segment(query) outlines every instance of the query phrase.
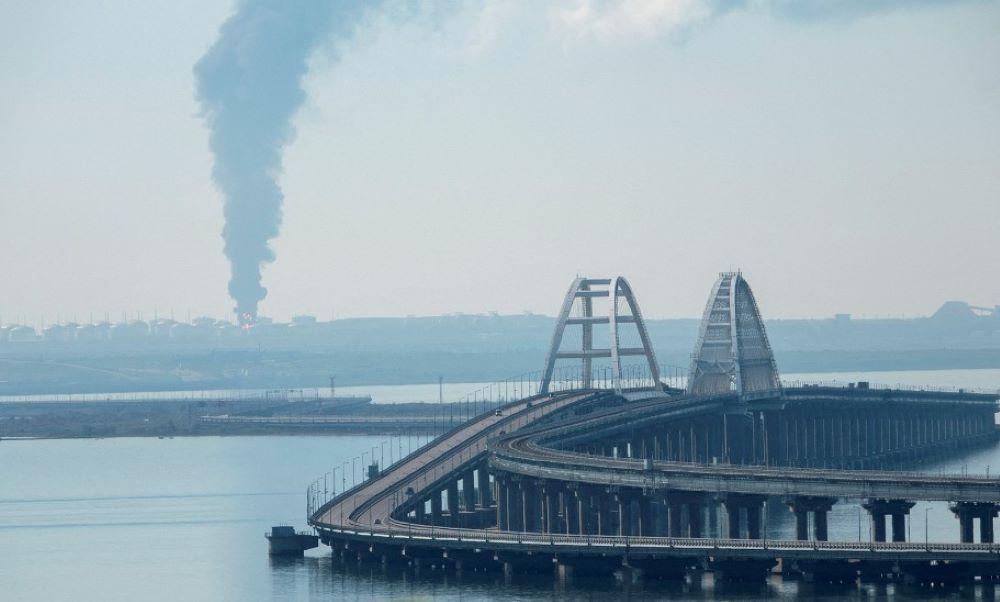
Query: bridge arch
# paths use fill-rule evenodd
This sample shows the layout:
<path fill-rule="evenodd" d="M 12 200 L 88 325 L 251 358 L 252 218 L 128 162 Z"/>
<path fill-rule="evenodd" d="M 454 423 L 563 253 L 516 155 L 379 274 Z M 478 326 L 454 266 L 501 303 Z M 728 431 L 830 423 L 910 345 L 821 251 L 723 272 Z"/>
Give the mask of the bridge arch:
<path fill-rule="evenodd" d="M 744 399 L 781 395 L 781 383 L 775 360 L 755 298 L 749 285 L 740 272 L 723 272 L 715 282 L 703 315 L 688 377 L 688 392 L 699 396 L 735 391 Z"/>
<path fill-rule="evenodd" d="M 647 330 L 637 301 L 630 285 L 624 277 L 618 276 L 613 278 L 591 278 L 577 277 L 571 284 L 562 304 L 547 356 L 540 387 L 542 393 L 548 394 L 556 362 L 561 359 L 580 359 L 583 388 L 590 388 L 592 384 L 592 370 L 593 360 L 599 358 L 611 358 L 612 386 L 617 393 L 622 391 L 622 357 L 633 356 L 644 356 L 651 376 L 656 388 L 660 388 L 659 369 Z M 561 350 L 563 339 L 567 326 L 581 326 L 581 350 Z M 642 347 L 620 347 L 622 326 L 626 324 L 634 324 Z M 609 324 L 609 346 L 605 348 L 594 348 L 594 325 Z M 596 298 L 609 298 L 607 315 L 595 315 L 594 302 Z M 579 308 L 578 315 L 572 315 L 575 308 Z"/>

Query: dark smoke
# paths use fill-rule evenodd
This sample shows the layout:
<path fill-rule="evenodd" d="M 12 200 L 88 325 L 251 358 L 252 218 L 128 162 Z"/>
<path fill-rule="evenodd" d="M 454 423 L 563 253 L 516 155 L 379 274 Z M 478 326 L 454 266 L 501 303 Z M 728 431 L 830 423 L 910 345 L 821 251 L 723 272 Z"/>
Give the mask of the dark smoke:
<path fill-rule="evenodd" d="M 221 26 L 218 39 L 194 67 L 196 92 L 205 122 L 210 130 L 210 149 L 214 156 L 213 178 L 224 199 L 224 249 L 231 266 L 229 290 L 239 316 L 252 319 L 267 291 L 261 284 L 261 266 L 275 259 L 268 241 L 277 236 L 281 222 L 283 194 L 277 179 L 281 172 L 283 148 L 295 138 L 291 120 L 304 101 L 303 79 L 313 50 L 334 34 L 347 35 L 357 24 L 369 2 L 346 0 L 239 0 L 234 14 Z"/>
<path fill-rule="evenodd" d="M 231 265 L 230 292 L 242 321 L 252 321 L 267 291 L 261 284 L 261 267 L 275 259 L 268 242 L 277 236 L 281 222 L 283 194 L 276 178 L 281 174 L 283 149 L 295 137 L 291 119 L 306 98 L 302 83 L 311 53 L 327 39 L 347 37 L 368 10 L 387 4 L 396 19 L 409 19 L 423 13 L 435 18 L 448 9 L 435 8 L 438 2 L 363 0 L 239 0 L 234 14 L 221 26 L 218 39 L 194 67 L 197 95 L 210 135 L 210 148 L 214 156 L 213 177 L 224 198 L 224 248 Z M 953 0 L 776 0 L 760 5 L 751 0 L 704 0 L 712 16 L 757 6 L 791 19 L 811 20 L 849 18 L 882 11 L 931 4 L 946 4 Z"/>

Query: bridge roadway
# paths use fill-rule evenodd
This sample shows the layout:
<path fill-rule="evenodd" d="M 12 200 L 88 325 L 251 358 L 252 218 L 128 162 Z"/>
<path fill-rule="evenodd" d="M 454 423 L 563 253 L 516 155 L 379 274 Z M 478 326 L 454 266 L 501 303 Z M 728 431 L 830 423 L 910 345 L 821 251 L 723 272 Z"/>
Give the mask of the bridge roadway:
<path fill-rule="evenodd" d="M 832 470 L 658 461 L 587 454 L 557 449 L 546 444 L 558 444 L 563 439 L 577 442 L 583 433 L 599 431 L 611 422 L 641 424 L 655 415 L 659 420 L 691 414 L 693 400 L 682 398 L 667 398 L 639 405 L 597 413 L 565 423 L 542 426 L 502 437 L 492 449 L 491 465 L 502 471 L 543 479 L 635 488 L 645 490 L 665 489 L 715 493 L 753 494 L 771 496 L 807 496 L 855 499 L 894 499 L 931 501 L 996 503 L 1000 498 L 1000 478 L 964 475 L 938 475 L 909 472 L 859 470 Z"/>
<path fill-rule="evenodd" d="M 310 523 L 320 529 L 336 527 L 365 528 L 375 525 L 388 525 L 393 511 L 405 501 L 403 493 L 409 488 L 418 493 L 446 480 L 458 470 L 486 453 L 488 439 L 524 426 L 547 415 L 591 396 L 591 392 L 536 396 L 508 404 L 501 409 L 501 416 L 490 413 L 477 417 L 448 431 L 385 470 L 375 479 L 366 481 L 337 496 L 319 508 L 310 518 Z"/>
<path fill-rule="evenodd" d="M 536 466 L 555 471 L 564 460 L 576 465 L 572 477 L 578 480 L 581 468 L 592 471 L 594 482 L 621 484 L 636 475 L 636 487 L 656 478 L 656 486 L 698 487 L 725 482 L 728 489 L 758 493 L 784 493 L 804 487 L 819 494 L 868 496 L 896 492 L 892 485 L 916 488 L 931 499 L 948 499 L 949 486 L 970 499 L 998 499 L 997 482 L 973 477 L 956 478 L 902 473 L 873 473 L 853 471 L 769 469 L 758 467 L 688 465 L 656 461 L 654 475 L 643 475 L 642 460 L 626 459 L 617 460 L 543 449 L 536 442 L 540 436 L 583 428 L 587 421 L 612 414 L 622 415 L 621 408 L 557 422 L 548 427 L 524 428 L 540 418 L 603 394 L 580 390 L 526 399 L 506 405 L 500 416 L 485 414 L 442 435 L 377 476 L 333 498 L 310 515 L 309 522 L 329 545 L 352 543 L 371 552 L 386 546 L 411 555 L 420 549 L 440 554 L 444 551 L 522 555 L 538 558 L 600 557 L 645 558 L 706 558 L 742 560 L 853 560 L 887 562 L 965 561 L 1000 566 L 1000 545 L 978 543 L 850 542 L 557 534 L 460 528 L 420 524 L 403 519 L 410 490 L 415 499 L 440 491 L 458 475 L 483 462 L 493 447 L 497 455 L 494 461 L 530 473 Z M 632 403 L 629 410 L 641 412 L 673 405 L 680 411 L 690 411 L 691 400 L 662 398 Z M 517 436 L 501 437 L 518 430 Z"/>

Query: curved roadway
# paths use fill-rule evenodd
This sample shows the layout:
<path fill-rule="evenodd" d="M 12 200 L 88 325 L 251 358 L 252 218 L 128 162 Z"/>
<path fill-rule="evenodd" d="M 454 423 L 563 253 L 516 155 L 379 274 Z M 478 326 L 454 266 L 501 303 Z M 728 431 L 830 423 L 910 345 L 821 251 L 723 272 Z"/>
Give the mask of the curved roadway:
<path fill-rule="evenodd" d="M 952 559 L 1000 561 L 1000 544 L 887 542 L 834 542 L 545 534 L 423 525 L 393 518 L 393 513 L 407 505 L 408 489 L 419 498 L 443 489 L 454 477 L 481 461 L 488 451 L 493 452 L 492 464 L 505 470 L 554 478 L 570 475 L 559 472 L 562 464 L 573 465 L 573 480 L 581 480 L 580 468 L 596 483 L 643 486 L 651 477 L 657 485 L 708 491 L 705 479 L 726 481 L 725 490 L 754 493 L 784 493 L 766 488 L 773 476 L 796 481 L 795 490 L 836 484 L 836 489 L 808 489 L 818 495 L 873 497 L 882 493 L 878 486 L 913 482 L 929 493 L 943 480 L 955 485 L 956 478 L 904 473 L 768 468 L 655 462 L 652 476 L 643 470 L 643 460 L 614 459 L 545 448 L 537 442 L 557 435 L 585 431 L 589 422 L 611 415 L 627 416 L 629 412 L 670 411 L 689 412 L 698 400 L 682 397 L 638 402 L 607 412 L 600 412 L 535 428 L 523 428 L 545 416 L 608 392 L 579 391 L 529 398 L 504 406 L 501 417 L 489 413 L 456 427 L 384 471 L 381 475 L 337 496 L 311 514 L 308 523 L 330 538 L 405 546 L 601 554 L 612 552 L 661 556 L 721 555 L 748 558 L 783 556 L 805 558 L 869 558 L 908 560 Z M 1000 499 L 999 481 L 973 477 L 957 477 L 959 487 L 977 499 L 992 494 L 991 502 Z"/>

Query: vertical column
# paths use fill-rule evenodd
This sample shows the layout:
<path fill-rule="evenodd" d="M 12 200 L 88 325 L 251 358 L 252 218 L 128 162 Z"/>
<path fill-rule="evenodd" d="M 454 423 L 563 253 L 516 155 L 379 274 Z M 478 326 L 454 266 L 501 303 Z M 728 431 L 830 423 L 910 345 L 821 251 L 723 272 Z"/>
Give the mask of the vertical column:
<path fill-rule="evenodd" d="M 813 514 L 813 538 L 818 541 L 826 541 L 828 537 L 827 514 L 837 499 L 828 497 L 795 496 L 785 500 L 790 510 L 795 514 L 796 526 L 796 539 L 801 540 L 809 540 L 809 513 Z"/>
<path fill-rule="evenodd" d="M 581 534 L 592 535 L 599 533 L 597 518 L 595 515 L 595 500 L 593 488 L 588 487 L 578 492 L 580 507 L 580 514 Z"/>
<path fill-rule="evenodd" d="M 975 511 L 974 504 L 966 502 L 959 502 L 951 506 L 952 512 L 956 515 L 959 520 L 960 528 L 960 541 L 963 543 L 974 543 L 974 535 L 973 522 Z"/>
<path fill-rule="evenodd" d="M 801 508 L 791 508 L 795 515 L 796 533 L 796 540 L 804 541 L 809 539 L 808 520 L 808 510 Z"/>
<path fill-rule="evenodd" d="M 477 469 L 477 477 L 479 484 L 479 495 L 480 503 L 483 508 L 487 508 L 493 504 L 492 491 L 490 484 L 488 468 L 484 465 Z"/>
<path fill-rule="evenodd" d="M 632 496 L 630 492 L 622 491 L 615 496 L 618 509 L 618 519 L 619 517 L 618 532 L 618 536 L 628 536 L 632 534 L 631 528 L 632 518 Z"/>
<path fill-rule="evenodd" d="M 717 499 L 709 496 L 706 503 L 707 511 L 707 522 L 705 532 L 707 537 L 720 537 L 719 526 L 719 504 Z"/>
<path fill-rule="evenodd" d="M 579 495 L 577 490 L 567 489 L 563 491 L 564 506 L 563 510 L 565 523 L 564 532 L 568 534 L 577 534 L 581 533 L 580 514 L 579 516 L 580 502 Z"/>
<path fill-rule="evenodd" d="M 540 530 L 539 519 L 540 513 L 539 488 L 534 480 L 529 478 L 522 478 L 521 483 L 523 511 L 523 531 L 536 532 Z"/>
<path fill-rule="evenodd" d="M 741 516 L 740 512 L 741 506 L 728 496 L 723 503 L 726 510 L 728 526 L 728 532 L 727 534 L 729 539 L 739 539 L 741 534 Z"/>
<path fill-rule="evenodd" d="M 897 542 L 906 542 L 906 517 L 915 503 L 902 500 L 890 500 L 890 504 L 888 510 L 892 518 L 892 541 Z"/>
<path fill-rule="evenodd" d="M 597 532 L 601 535 L 612 535 L 611 526 L 611 494 L 602 489 L 597 492 L 596 499 L 597 528 Z"/>
<path fill-rule="evenodd" d="M 544 492 L 544 507 L 545 532 L 550 533 L 556 533 L 560 532 L 559 508 L 560 506 L 559 501 L 562 488 L 559 484 L 552 482 L 546 482 Z"/>
<path fill-rule="evenodd" d="M 902 542 L 906 541 L 905 518 L 915 503 L 902 500 L 869 499 L 862 506 L 869 511 L 873 524 L 873 540 L 881 542 L 886 540 L 886 533 L 885 516 L 890 515 L 892 524 L 892 542 Z"/>
<path fill-rule="evenodd" d="M 687 505 L 688 509 L 689 536 L 693 538 L 699 538 L 704 537 L 704 516 L 705 514 L 704 505 L 700 500 L 694 499 L 690 499 Z"/>
<path fill-rule="evenodd" d="M 871 519 L 873 523 L 873 537 L 875 542 L 886 542 L 886 530 L 885 519 L 886 515 L 880 511 L 871 511 Z"/>
<path fill-rule="evenodd" d="M 439 526 L 443 526 L 442 517 L 442 492 L 439 490 L 435 490 L 431 495 L 430 502 L 431 500 L 431 524 Z"/>
<path fill-rule="evenodd" d="M 509 477 L 505 480 L 508 502 L 508 507 L 507 511 L 508 521 L 508 529 L 512 531 L 522 531 L 526 528 L 524 526 L 523 501 L 522 480 L 519 476 L 513 479 Z"/>
<path fill-rule="evenodd" d="M 726 521 L 728 524 L 728 529 L 726 534 L 729 539 L 740 539 L 742 521 L 740 517 L 742 506 L 740 496 L 734 495 L 728 495 L 722 499 L 722 504 L 726 511 Z"/>
<path fill-rule="evenodd" d="M 994 533 L 993 520 L 997 515 L 1000 505 L 993 503 L 959 502 L 951 505 L 951 510 L 958 517 L 960 525 L 960 538 L 962 543 L 974 543 L 974 518 L 980 518 L 980 543 L 994 543 Z"/>
<path fill-rule="evenodd" d="M 651 536 L 655 535 L 655 508 L 649 495 L 644 493 L 638 497 L 639 517 L 639 526 L 638 535 L 643 536 Z"/>
<path fill-rule="evenodd" d="M 675 501 L 672 494 L 668 494 L 664 499 L 664 503 L 666 511 L 666 520 L 668 528 L 668 533 L 670 537 L 680 537 L 682 534 L 682 505 L 679 501 Z"/>
<path fill-rule="evenodd" d="M 761 534 L 762 512 L 763 500 L 758 504 L 750 504 L 746 506 L 747 526 L 748 539 L 761 539 Z"/>
<path fill-rule="evenodd" d="M 825 509 L 818 508 L 814 510 L 814 536 L 816 541 L 828 541 L 828 519 L 827 521 L 828 510 Z"/>
<path fill-rule="evenodd" d="M 476 491 L 474 481 L 474 470 L 470 470 L 462 477 L 462 499 L 465 511 L 471 511 L 475 510 L 476 498 Z"/>
<path fill-rule="evenodd" d="M 496 506 L 497 520 L 497 528 L 500 530 L 509 530 L 508 516 L 509 504 L 508 490 L 506 484 L 506 480 L 501 473 L 497 472 L 494 476 L 494 483 L 496 487 L 496 492 L 497 502 Z"/>
<path fill-rule="evenodd" d="M 726 509 L 729 523 L 728 534 L 730 538 L 739 538 L 741 534 L 741 514 L 746 513 L 747 537 L 751 539 L 761 539 L 762 511 L 766 496 L 749 494 L 728 494 L 723 499 L 723 503 Z"/>
<path fill-rule="evenodd" d="M 451 526 L 456 527 L 460 526 L 459 521 L 460 514 L 459 507 L 458 480 L 450 482 L 446 489 L 447 501 L 449 516 L 449 522 Z"/>
<path fill-rule="evenodd" d="M 998 509 L 996 504 L 981 504 L 980 523 L 981 532 L 980 535 L 980 543 L 994 543 L 994 531 L 993 520 L 997 515 Z"/>

